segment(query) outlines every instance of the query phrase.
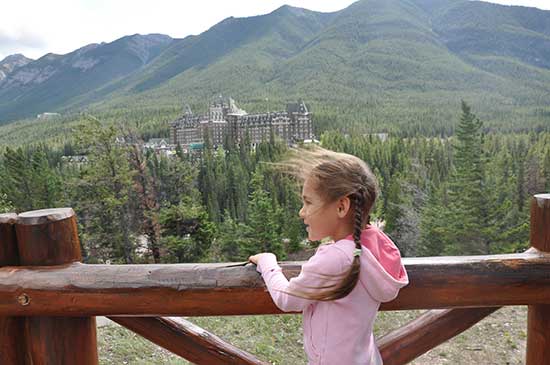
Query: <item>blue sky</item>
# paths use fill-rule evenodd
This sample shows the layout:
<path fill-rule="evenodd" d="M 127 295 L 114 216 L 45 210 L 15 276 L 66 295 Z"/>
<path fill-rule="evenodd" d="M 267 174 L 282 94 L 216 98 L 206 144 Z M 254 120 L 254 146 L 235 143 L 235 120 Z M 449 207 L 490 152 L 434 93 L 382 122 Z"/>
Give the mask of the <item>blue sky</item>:
<path fill-rule="evenodd" d="M 343 9 L 351 4 L 354 0 L 235 0 L 229 1 L 211 0 L 190 1 L 186 0 L 16 0 L 3 2 L 0 17 L 0 60 L 11 54 L 22 53 L 28 57 L 36 59 L 49 52 L 64 54 L 91 43 L 110 42 L 123 36 L 133 34 L 163 33 L 175 38 L 182 38 L 191 34 L 199 34 L 220 21 L 230 16 L 243 17 L 268 13 L 285 4 L 312 10 L 327 12 Z M 501 4 L 530 6 L 550 10 L 550 0 L 490 0 Z"/>

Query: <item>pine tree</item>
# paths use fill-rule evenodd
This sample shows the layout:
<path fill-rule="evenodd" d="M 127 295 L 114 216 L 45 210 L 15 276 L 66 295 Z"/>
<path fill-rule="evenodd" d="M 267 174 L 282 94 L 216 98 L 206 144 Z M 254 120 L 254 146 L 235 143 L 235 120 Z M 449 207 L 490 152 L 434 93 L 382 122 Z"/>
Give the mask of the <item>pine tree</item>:
<path fill-rule="evenodd" d="M 160 220 L 163 236 L 161 241 L 164 248 L 174 257 L 176 262 L 198 262 L 202 260 L 205 254 L 209 249 L 215 234 L 215 227 L 208 217 L 207 213 L 203 207 L 195 201 L 188 197 L 184 197 L 177 205 L 170 205 L 162 208 L 160 212 Z M 166 259 L 169 261 L 175 261 L 168 258 Z"/>
<path fill-rule="evenodd" d="M 248 225 L 251 229 L 251 239 L 246 247 L 242 247 L 242 251 L 248 255 L 260 252 L 271 252 L 283 258 L 285 257 L 285 253 L 283 249 L 282 240 L 279 231 L 281 227 L 277 225 L 277 219 L 280 213 L 280 208 L 273 205 L 270 195 L 263 187 L 264 182 L 263 177 L 263 173 L 259 167 L 255 172 L 252 179 L 253 190 L 250 196 L 248 218 Z"/>
<path fill-rule="evenodd" d="M 486 206 L 486 198 L 484 188 L 484 170 L 483 172 L 481 121 L 472 114 L 469 106 L 463 100 L 462 105 L 462 115 L 456 133 L 456 140 L 454 144 L 454 170 L 451 177 L 449 187 L 449 203 L 448 207 L 449 219 L 447 223 L 451 229 L 446 240 L 445 252 L 449 254 L 483 254 L 489 252 L 488 243 L 483 230 L 487 224 L 487 216 L 484 210 Z"/>
<path fill-rule="evenodd" d="M 38 148 L 30 148 L 13 150 L 8 147 L 4 153 L 3 174 L 3 178 L 0 184 L 2 191 L 7 195 L 17 211 L 21 211 L 59 207 L 63 205 L 62 196 L 62 182 L 59 172 L 50 166 L 46 150 L 43 146 Z"/>
<path fill-rule="evenodd" d="M 14 208 L 13 204 L 9 200 L 6 194 L 0 193 L 0 213 L 14 212 Z"/>
<path fill-rule="evenodd" d="M 157 192 L 158 188 L 157 183 L 152 177 L 147 168 L 146 160 L 139 146 L 135 144 L 129 148 L 129 162 L 134 172 L 133 178 L 134 186 L 133 193 L 136 197 L 134 203 L 136 206 L 135 216 L 138 224 L 136 228 L 142 234 L 146 235 L 148 239 L 148 248 L 153 257 L 154 263 L 160 263 L 160 251 L 159 247 L 160 235 L 159 213 L 160 205 Z"/>
<path fill-rule="evenodd" d="M 252 238 L 253 234 L 251 228 L 245 224 L 234 220 L 226 210 L 223 220 L 219 227 L 216 239 L 216 243 L 222 256 L 222 260 L 227 261 L 231 261 L 246 260 L 250 254 L 242 250 L 253 246 Z"/>
<path fill-rule="evenodd" d="M 448 243 L 449 227 L 447 223 L 449 219 L 449 212 L 445 208 L 447 204 L 446 189 L 446 184 L 441 184 L 439 189 L 432 187 L 427 200 L 421 211 L 420 228 L 420 244 L 417 253 L 421 256 L 437 256 L 443 254 Z"/>
<path fill-rule="evenodd" d="M 82 169 L 80 178 L 76 183 L 76 197 L 77 211 L 85 228 L 84 243 L 92 256 L 90 259 L 102 259 L 121 260 L 126 263 L 133 263 L 135 258 L 132 227 L 132 212 L 130 208 L 130 199 L 133 175 L 128 162 L 128 148 L 126 144 L 117 141 L 117 130 L 113 127 L 103 127 L 98 123 L 82 126 L 77 136 L 77 145 L 81 153 L 87 154 L 88 162 Z"/>
<path fill-rule="evenodd" d="M 203 154 L 202 164 L 199 176 L 199 188 L 203 198 L 203 202 L 210 218 L 215 222 L 220 222 L 220 209 L 218 189 L 218 183 L 216 173 L 217 170 L 216 165 L 216 161 L 213 148 L 208 137 L 208 134 L 205 134 L 205 138 Z"/>

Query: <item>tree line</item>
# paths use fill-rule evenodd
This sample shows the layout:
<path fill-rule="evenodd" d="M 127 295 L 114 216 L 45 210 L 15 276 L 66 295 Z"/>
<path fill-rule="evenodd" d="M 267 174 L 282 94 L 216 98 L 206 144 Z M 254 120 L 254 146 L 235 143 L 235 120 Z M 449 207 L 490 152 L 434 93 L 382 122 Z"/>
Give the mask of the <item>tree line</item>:
<path fill-rule="evenodd" d="M 298 216 L 300 205 L 300 188 L 289 178 L 269 166 L 284 157 L 289 148 L 272 134 L 253 149 L 249 143 L 236 144 L 230 140 L 225 141 L 223 148 L 214 149 L 207 137 L 202 154 L 184 154 L 179 147 L 175 157 L 167 157 L 142 149 L 141 136 L 127 127 L 105 126 L 94 120 L 80 127 L 71 142 L 60 148 L 43 144 L 5 149 L 0 157 L 0 210 L 5 211 L 21 211 L 66 206 L 73 206 L 78 216 L 79 230 L 86 262 L 191 262 L 244 260 L 250 254 L 263 251 L 275 252 L 282 259 L 294 252 L 304 249 L 305 230 Z M 454 134 L 447 137 L 404 136 L 391 134 L 386 140 L 378 135 L 328 130 L 320 136 L 323 147 L 356 155 L 367 162 L 379 179 L 381 194 L 371 217 L 385 223 L 385 230 L 398 245 L 405 256 L 479 254 L 521 251 L 528 246 L 529 218 L 528 203 L 532 194 L 550 190 L 550 133 L 536 132 L 509 134 L 488 132 L 466 103 L 462 103 Z M 61 157 L 67 154 L 87 156 L 85 162 L 69 162 Z"/>

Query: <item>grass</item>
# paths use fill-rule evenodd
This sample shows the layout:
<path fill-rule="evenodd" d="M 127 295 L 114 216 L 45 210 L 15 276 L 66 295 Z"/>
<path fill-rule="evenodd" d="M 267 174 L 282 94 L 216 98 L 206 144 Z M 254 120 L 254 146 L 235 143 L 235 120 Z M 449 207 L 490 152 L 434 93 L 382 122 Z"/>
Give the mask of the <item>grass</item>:
<path fill-rule="evenodd" d="M 506 307 L 494 313 L 473 327 L 420 357 L 411 363 L 415 365 L 463 364 L 524 364 L 525 354 L 527 307 Z M 228 342 L 273 364 L 288 365 L 306 364 L 306 359 L 302 343 L 301 315 L 280 315 L 278 316 L 244 316 L 187 318 L 197 325 L 215 334 Z M 130 331 L 116 325 L 98 328 L 98 338 L 100 357 L 100 364 L 137 364 L 141 365 L 166 364 L 188 364 L 190 363 L 153 344 Z M 396 312 L 381 312 L 377 318 L 375 331 L 377 337 L 403 325 L 418 316 L 422 311 L 400 311 Z"/>

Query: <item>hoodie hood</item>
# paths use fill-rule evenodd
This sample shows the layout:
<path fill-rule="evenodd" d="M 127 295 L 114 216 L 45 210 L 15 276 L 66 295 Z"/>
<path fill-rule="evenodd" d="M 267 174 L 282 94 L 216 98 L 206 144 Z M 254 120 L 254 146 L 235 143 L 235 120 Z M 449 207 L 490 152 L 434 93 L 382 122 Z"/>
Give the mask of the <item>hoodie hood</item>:
<path fill-rule="evenodd" d="M 369 225 L 362 232 L 361 236 L 362 252 L 360 258 L 361 268 L 359 276 L 359 281 L 372 298 L 380 302 L 385 302 L 390 301 L 396 298 L 400 288 L 404 287 L 409 283 L 407 273 L 401 259 L 399 250 L 389 237 L 377 228 Z M 353 237 L 349 235 L 346 239 L 353 241 Z"/>

